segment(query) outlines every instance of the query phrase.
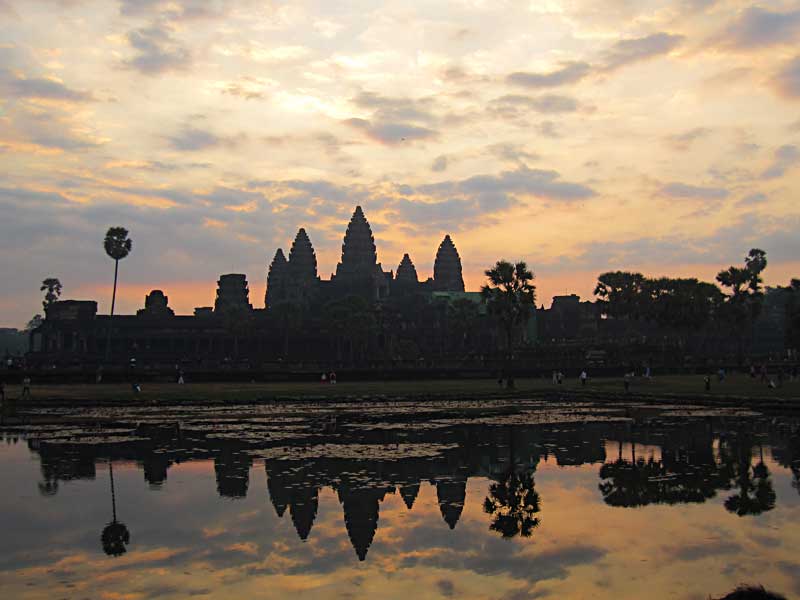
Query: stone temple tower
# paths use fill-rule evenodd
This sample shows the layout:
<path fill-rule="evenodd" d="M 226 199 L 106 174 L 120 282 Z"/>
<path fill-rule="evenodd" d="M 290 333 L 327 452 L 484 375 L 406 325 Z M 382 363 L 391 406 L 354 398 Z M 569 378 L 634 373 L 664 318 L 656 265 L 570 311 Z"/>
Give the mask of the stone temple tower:
<path fill-rule="evenodd" d="M 361 207 L 357 206 L 348 225 L 343 241 L 341 262 L 337 265 L 336 278 L 346 278 L 370 276 L 374 273 L 377 262 L 377 254 L 372 231 Z"/>
<path fill-rule="evenodd" d="M 343 241 L 341 262 L 337 266 L 336 273 L 332 280 L 335 284 L 340 294 L 353 294 L 362 296 L 369 300 L 376 300 L 385 297 L 388 293 L 391 274 L 383 272 L 381 265 L 377 261 L 377 253 L 373 235 L 369 224 L 361 207 L 357 206 L 348 225 Z"/>
<path fill-rule="evenodd" d="M 434 289 L 437 291 L 452 291 L 461 292 L 465 291 L 465 287 L 462 274 L 462 267 L 460 257 L 456 248 L 449 235 L 446 235 L 439 247 L 436 256 L 434 266 Z"/>
<path fill-rule="evenodd" d="M 265 307 L 270 308 L 287 300 L 287 289 L 289 274 L 289 270 L 288 263 L 282 250 L 280 247 L 277 251 L 269 268 L 267 278 L 267 287 L 265 299 Z"/>
<path fill-rule="evenodd" d="M 217 296 L 215 302 L 214 312 L 219 313 L 231 311 L 246 310 L 252 310 L 252 306 L 249 302 L 249 288 L 245 274 L 225 274 L 220 276 L 218 283 Z"/>
<path fill-rule="evenodd" d="M 403 257 L 398 267 L 395 278 L 395 282 L 405 285 L 413 285 L 419 283 L 418 276 L 416 269 L 407 252 Z"/>
<path fill-rule="evenodd" d="M 297 233 L 289 254 L 288 264 L 289 278 L 293 284 L 305 284 L 313 282 L 317 279 L 317 262 L 315 252 L 308 236 L 304 228 L 300 228 Z"/>
<path fill-rule="evenodd" d="M 319 280 L 317 274 L 317 262 L 315 252 L 305 229 L 301 228 L 297 233 L 289 254 L 286 277 L 287 300 L 294 301 L 306 301 L 316 293 Z"/>

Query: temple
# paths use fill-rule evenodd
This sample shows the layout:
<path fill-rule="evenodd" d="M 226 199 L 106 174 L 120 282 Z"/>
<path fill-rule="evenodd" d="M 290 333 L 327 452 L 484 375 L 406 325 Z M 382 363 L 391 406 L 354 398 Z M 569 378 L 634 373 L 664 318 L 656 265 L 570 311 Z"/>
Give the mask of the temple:
<path fill-rule="evenodd" d="M 392 296 L 405 295 L 421 292 L 465 292 L 460 256 L 450 236 L 446 235 L 440 245 L 435 257 L 433 278 L 420 282 L 416 269 L 408 253 L 404 254 L 395 274 L 391 271 L 385 271 L 378 261 L 375 240 L 369 223 L 362 208 L 356 206 L 346 230 L 342 246 L 341 258 L 329 280 L 323 280 L 318 276 L 316 257 L 312 243 L 305 230 L 301 228 L 297 233 L 287 260 L 281 248 L 277 249 L 268 271 L 265 305 L 267 309 L 286 302 L 309 302 L 334 300 L 350 296 L 360 297 L 369 303 L 384 301 Z"/>
<path fill-rule="evenodd" d="M 204 369 L 225 363 L 263 364 L 296 361 L 326 367 L 353 365 L 372 366 L 377 359 L 385 365 L 402 361 L 431 361 L 431 351 L 446 352 L 444 337 L 450 333 L 440 326 L 455 305 L 466 302 L 475 308 L 469 313 L 474 316 L 484 313 L 479 292 L 465 292 L 460 256 L 450 235 L 445 235 L 436 252 L 432 277 L 421 280 L 409 253 L 404 253 L 395 273 L 380 264 L 372 228 L 361 206 L 355 207 L 344 234 L 339 263 L 328 279 L 320 278 L 314 245 L 305 228 L 299 228 L 286 255 L 281 247 L 275 251 L 266 271 L 266 290 L 263 309 L 252 306 L 247 275 L 234 273 L 220 275 L 213 306 L 196 307 L 193 315 L 175 315 L 163 290 L 154 290 L 145 297 L 144 307 L 134 315 L 98 315 L 96 301 L 63 300 L 48 306 L 44 323 L 32 333 L 29 357 L 34 364 L 88 364 L 105 361 L 104 356 L 110 355 L 112 361 L 123 364 L 131 358 L 156 364 L 188 362 Z M 476 323 L 472 341 L 488 343 L 493 335 L 485 322 L 483 328 Z M 105 347 L 110 338 L 110 353 Z"/>
<path fill-rule="evenodd" d="M 410 253 L 404 253 L 395 270 L 385 270 L 379 259 L 375 239 L 365 211 L 357 205 L 344 233 L 340 259 L 328 279 L 320 276 L 312 238 L 303 227 L 298 230 L 290 246 L 276 249 L 265 269 L 266 289 L 263 307 L 253 306 L 247 275 L 234 273 L 220 275 L 213 305 L 196 307 L 193 315 L 175 315 L 164 290 L 151 290 L 135 315 L 98 315 L 96 301 L 61 300 L 46 306 L 44 322 L 30 332 L 27 365 L 39 371 L 37 378 L 46 378 L 59 371 L 52 367 L 68 367 L 86 380 L 103 364 L 106 377 L 125 378 L 121 367 L 133 363 L 153 372 L 173 372 L 176 365 L 193 377 L 223 377 L 219 371 L 235 371 L 251 380 L 255 371 L 263 378 L 308 377 L 328 370 L 351 371 L 351 376 L 374 377 L 401 371 L 407 376 L 440 377 L 498 373 L 505 366 L 505 337 L 495 315 L 489 313 L 480 292 L 466 291 L 460 254 L 452 237 L 446 234 L 433 254 L 432 277 L 420 276 Z M 686 334 L 650 321 L 604 316 L 601 305 L 573 294 L 553 297 L 551 307 L 532 308 L 513 358 L 518 375 L 540 376 L 556 370 L 590 368 L 593 374 L 635 365 L 682 365 L 692 358 L 686 351 Z M 787 295 L 767 287 L 763 309 L 754 328 L 753 349 L 761 355 L 785 352 Z M 713 327 L 690 333 L 704 353 L 699 360 L 731 355 L 734 341 L 726 330 Z M 456 514 L 457 504 L 440 505 L 444 515 Z"/>

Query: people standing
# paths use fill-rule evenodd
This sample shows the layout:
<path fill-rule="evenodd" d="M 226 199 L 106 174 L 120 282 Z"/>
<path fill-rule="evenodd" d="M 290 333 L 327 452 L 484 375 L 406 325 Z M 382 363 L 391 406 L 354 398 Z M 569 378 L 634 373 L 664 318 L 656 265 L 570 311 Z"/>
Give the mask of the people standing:
<path fill-rule="evenodd" d="M 705 390 L 708 393 L 711 389 L 711 376 L 707 373 L 704 378 Z"/>
<path fill-rule="evenodd" d="M 336 373 L 333 371 L 331 371 L 329 375 L 329 380 L 330 384 L 336 384 L 337 380 Z"/>
<path fill-rule="evenodd" d="M 26 375 L 23 379 L 22 383 L 23 385 L 22 389 L 21 400 L 30 400 L 31 396 L 31 378 Z"/>
<path fill-rule="evenodd" d="M 587 381 L 588 379 L 588 375 L 585 369 L 581 372 L 580 377 L 580 381 L 582 386 L 586 386 Z"/>
<path fill-rule="evenodd" d="M 631 381 L 632 375 L 630 372 L 626 372 L 623 379 L 624 389 L 626 393 L 629 392 L 630 388 Z"/>

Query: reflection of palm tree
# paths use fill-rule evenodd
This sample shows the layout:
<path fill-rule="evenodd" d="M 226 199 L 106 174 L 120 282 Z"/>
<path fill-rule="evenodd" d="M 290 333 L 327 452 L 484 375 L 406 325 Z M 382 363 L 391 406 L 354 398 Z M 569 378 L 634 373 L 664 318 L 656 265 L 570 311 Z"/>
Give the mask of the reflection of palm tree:
<path fill-rule="evenodd" d="M 769 469 L 763 461 L 763 454 L 756 466 L 751 466 L 752 453 L 748 445 L 740 454 L 740 459 L 736 467 L 736 481 L 740 492 L 725 499 L 725 506 L 728 511 L 736 513 L 738 516 L 757 515 L 775 508 L 776 495 L 771 482 Z"/>
<path fill-rule="evenodd" d="M 120 556 L 126 552 L 126 547 L 130 539 L 130 535 L 126 525 L 117 521 L 115 499 L 115 491 L 113 473 L 113 463 L 109 459 L 109 467 L 113 515 L 112 522 L 108 523 L 104 528 L 101 535 L 101 541 L 104 552 L 110 556 Z"/>
<path fill-rule="evenodd" d="M 515 462 L 514 427 L 510 426 L 508 430 L 509 438 L 509 468 L 506 474 L 497 482 L 492 484 L 489 489 L 489 494 L 484 501 L 484 512 L 493 516 L 490 530 L 500 533 L 503 538 L 509 539 L 519 535 L 523 537 L 530 537 L 534 529 L 540 525 L 540 519 L 536 515 L 540 510 L 540 497 L 535 488 L 533 473 L 535 466 L 531 469 L 524 469 L 520 474 L 517 470 Z"/>
<path fill-rule="evenodd" d="M 499 482 L 492 484 L 489 489 L 489 495 L 484 501 L 484 511 L 494 517 L 489 528 L 501 534 L 503 538 L 511 538 L 519 535 L 523 537 L 530 537 L 534 529 L 540 525 L 540 519 L 536 515 L 540 510 L 540 497 L 534 486 L 533 474 L 527 471 L 519 474 L 514 470 L 512 465 L 512 470 Z"/>

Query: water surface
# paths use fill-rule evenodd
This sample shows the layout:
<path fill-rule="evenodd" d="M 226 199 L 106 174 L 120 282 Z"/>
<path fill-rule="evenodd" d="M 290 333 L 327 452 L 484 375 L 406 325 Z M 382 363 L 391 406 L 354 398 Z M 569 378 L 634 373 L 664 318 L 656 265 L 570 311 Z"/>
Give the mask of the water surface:
<path fill-rule="evenodd" d="M 163 414 L 117 411 L 99 427 L 81 424 L 78 411 L 71 412 L 72 425 L 44 425 L 6 433 L 0 449 L 0 475 L 5 486 L 0 498 L 0 598 L 403 598 L 705 598 L 724 595 L 741 582 L 758 582 L 791 598 L 800 593 L 800 429 L 791 419 L 681 409 L 549 411 L 546 419 L 540 407 L 486 414 L 444 409 L 451 418 L 394 408 L 360 411 L 328 406 L 312 410 L 242 407 Z M 326 423 L 332 411 L 340 415 L 335 428 Z"/>

